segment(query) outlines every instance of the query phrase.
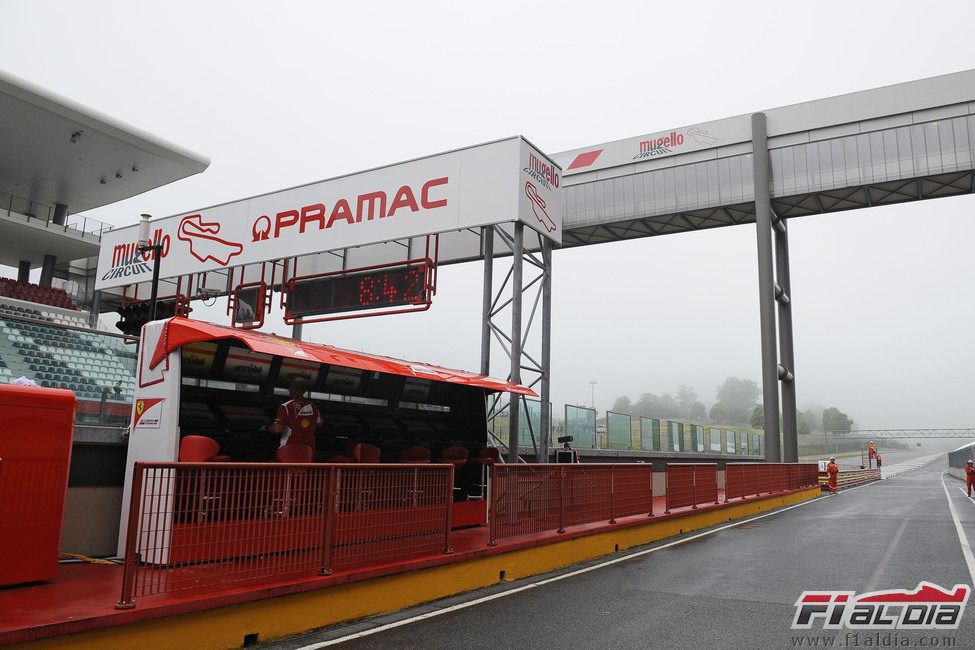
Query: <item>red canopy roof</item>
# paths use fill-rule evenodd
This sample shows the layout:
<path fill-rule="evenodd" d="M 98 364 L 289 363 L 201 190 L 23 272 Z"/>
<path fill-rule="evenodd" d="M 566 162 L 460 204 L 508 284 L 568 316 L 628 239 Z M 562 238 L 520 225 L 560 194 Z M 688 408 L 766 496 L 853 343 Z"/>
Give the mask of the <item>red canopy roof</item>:
<path fill-rule="evenodd" d="M 465 371 L 341 349 L 336 347 L 280 337 L 251 330 L 242 330 L 215 324 L 178 317 L 173 317 L 165 324 L 150 363 L 150 368 L 154 367 L 172 351 L 181 346 L 192 343 L 230 338 L 237 339 L 256 352 L 272 355 L 320 362 L 333 365 L 477 387 L 536 397 L 536 393 L 529 388 L 518 384 Z"/>

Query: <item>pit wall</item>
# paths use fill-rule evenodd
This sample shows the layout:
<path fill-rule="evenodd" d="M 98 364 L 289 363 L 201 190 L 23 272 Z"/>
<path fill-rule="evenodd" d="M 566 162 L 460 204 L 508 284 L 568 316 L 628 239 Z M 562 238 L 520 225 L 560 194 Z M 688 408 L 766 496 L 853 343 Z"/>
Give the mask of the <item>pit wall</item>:
<path fill-rule="evenodd" d="M 177 638 L 181 647 L 208 648 L 230 648 L 244 646 L 245 640 L 261 642 L 329 625 L 398 610 L 445 597 L 547 572 L 624 550 L 816 498 L 821 494 L 818 486 L 785 494 L 765 497 L 684 514 L 629 527 L 622 527 L 444 565 L 395 575 L 186 614 L 129 624 L 11 647 L 58 648 L 169 648 Z"/>

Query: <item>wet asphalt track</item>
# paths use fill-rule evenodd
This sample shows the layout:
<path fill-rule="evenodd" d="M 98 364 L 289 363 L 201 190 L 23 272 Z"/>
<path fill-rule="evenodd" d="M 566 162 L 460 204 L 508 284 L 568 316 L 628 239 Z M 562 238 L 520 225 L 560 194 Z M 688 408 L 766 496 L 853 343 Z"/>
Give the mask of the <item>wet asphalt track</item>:
<path fill-rule="evenodd" d="M 945 587 L 972 582 L 942 485 L 946 457 L 942 454 L 933 462 L 890 479 L 814 501 L 652 553 L 469 607 L 339 643 L 342 648 L 671 648 L 682 647 L 762 648 L 797 647 L 795 636 L 835 636 L 836 647 L 844 647 L 845 631 L 790 631 L 796 599 L 804 589 L 849 589 L 859 593 L 880 589 L 914 589 L 922 579 Z M 296 648 L 321 644 L 391 623 L 591 566 L 641 550 L 632 549 L 588 563 L 351 624 L 331 627 L 261 647 Z M 954 636 L 956 648 L 975 645 L 975 604 L 970 604 L 960 629 L 954 632 L 897 632 L 897 640 L 917 644 L 922 636 Z M 975 541 L 975 504 L 961 492 L 962 482 L 945 475 L 944 480 L 967 538 Z"/>

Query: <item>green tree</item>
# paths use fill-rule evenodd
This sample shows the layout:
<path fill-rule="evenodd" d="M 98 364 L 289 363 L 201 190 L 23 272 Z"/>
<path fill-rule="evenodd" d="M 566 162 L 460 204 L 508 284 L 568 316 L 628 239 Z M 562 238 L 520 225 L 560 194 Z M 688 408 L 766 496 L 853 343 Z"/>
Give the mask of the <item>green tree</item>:
<path fill-rule="evenodd" d="M 750 423 L 753 429 L 764 429 L 764 408 L 762 404 L 756 404 L 751 413 L 750 418 Z"/>
<path fill-rule="evenodd" d="M 762 404 L 757 404 L 753 409 L 750 416 L 750 422 L 752 427 L 758 429 L 764 429 L 764 408 Z M 797 433 L 801 435 L 809 434 L 811 431 L 809 418 L 805 413 L 797 410 Z M 780 424 L 782 419 L 780 414 Z"/>
<path fill-rule="evenodd" d="M 834 407 L 830 407 L 823 410 L 823 429 L 829 431 L 850 431 L 854 422 L 844 413 Z"/>
<path fill-rule="evenodd" d="M 800 435 L 804 435 L 808 434 L 812 431 L 810 418 L 807 413 L 797 410 L 797 433 Z"/>
<path fill-rule="evenodd" d="M 735 377 L 728 377 L 717 389 L 717 401 L 711 410 L 711 418 L 717 422 L 740 424 L 746 424 L 750 422 L 750 417 L 760 393 L 759 387 L 754 380 L 745 380 Z"/>
<path fill-rule="evenodd" d="M 631 414 L 633 413 L 633 404 L 629 397 L 625 396 L 620 396 L 615 401 L 611 409 L 613 411 L 618 413 Z"/>

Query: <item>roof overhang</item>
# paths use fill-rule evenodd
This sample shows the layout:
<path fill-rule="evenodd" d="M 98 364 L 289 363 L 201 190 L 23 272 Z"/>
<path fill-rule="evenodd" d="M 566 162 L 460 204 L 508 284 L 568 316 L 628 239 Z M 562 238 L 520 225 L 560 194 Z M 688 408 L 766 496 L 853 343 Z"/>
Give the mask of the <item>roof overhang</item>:
<path fill-rule="evenodd" d="M 371 371 L 506 392 L 533 397 L 538 397 L 532 389 L 518 384 L 461 370 L 352 351 L 325 345 L 284 338 L 251 330 L 240 330 L 229 327 L 175 316 L 165 323 L 149 365 L 151 369 L 165 359 L 170 352 L 186 344 L 224 339 L 236 339 L 252 350 L 260 353 Z"/>
<path fill-rule="evenodd" d="M 51 206 L 59 203 L 66 205 L 72 214 L 123 200 L 203 171 L 209 166 L 208 159 L 52 93 L 0 70 L 0 113 L 3 117 L 4 128 L 0 129 L 0 192 Z"/>

